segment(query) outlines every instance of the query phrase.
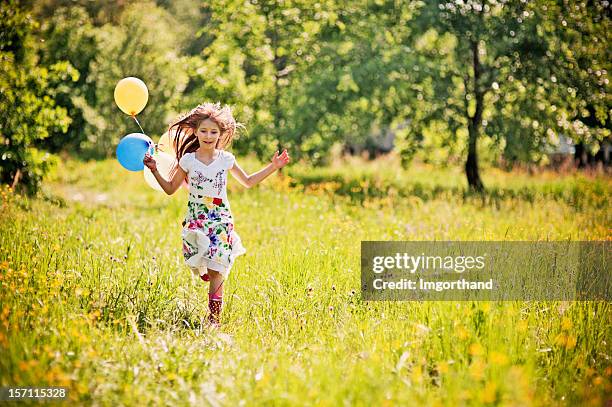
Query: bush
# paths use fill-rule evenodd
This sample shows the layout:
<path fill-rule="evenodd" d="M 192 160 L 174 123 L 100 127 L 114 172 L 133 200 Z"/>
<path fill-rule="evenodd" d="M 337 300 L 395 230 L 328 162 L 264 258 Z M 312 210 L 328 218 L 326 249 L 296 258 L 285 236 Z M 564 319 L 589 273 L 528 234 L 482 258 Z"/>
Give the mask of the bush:
<path fill-rule="evenodd" d="M 18 5 L 16 1 L 0 2 L 0 95 L 0 167 L 0 183 L 10 184 L 31 194 L 36 192 L 45 173 L 49 169 L 52 162 L 48 156 L 31 147 L 34 142 L 44 139 L 53 134 L 65 133 L 71 121 L 64 108 L 56 106 L 54 99 L 56 87 L 62 82 L 78 80 L 78 73 L 68 62 L 60 62 L 47 66 L 39 65 L 33 50 L 31 32 L 37 25 Z"/>

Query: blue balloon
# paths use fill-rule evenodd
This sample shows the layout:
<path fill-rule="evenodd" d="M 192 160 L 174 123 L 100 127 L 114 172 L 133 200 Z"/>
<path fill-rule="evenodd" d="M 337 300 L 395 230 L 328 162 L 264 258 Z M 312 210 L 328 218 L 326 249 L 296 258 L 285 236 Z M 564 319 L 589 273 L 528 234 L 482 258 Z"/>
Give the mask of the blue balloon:
<path fill-rule="evenodd" d="M 140 133 L 131 133 L 122 138 L 117 147 L 116 151 L 117 159 L 122 166 L 128 170 L 133 171 L 142 171 L 144 168 L 143 158 L 148 151 L 152 156 L 154 153 L 154 143 L 147 135 Z"/>

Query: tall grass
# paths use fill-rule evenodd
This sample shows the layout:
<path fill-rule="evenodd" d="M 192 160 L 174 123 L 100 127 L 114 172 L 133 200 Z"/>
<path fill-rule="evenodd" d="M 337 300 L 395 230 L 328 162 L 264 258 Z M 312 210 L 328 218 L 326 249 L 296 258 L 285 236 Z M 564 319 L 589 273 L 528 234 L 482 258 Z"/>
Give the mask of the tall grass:
<path fill-rule="evenodd" d="M 565 179 L 537 179 L 491 171 L 484 182 L 505 192 L 499 199 L 467 198 L 461 193 L 463 180 L 459 171 L 424 168 L 391 172 L 383 161 L 377 170 L 353 165 L 318 169 L 291 168 L 248 191 L 231 182 L 230 199 L 237 229 L 248 251 L 238 259 L 226 283 L 221 331 L 211 331 L 200 323 L 207 311 L 207 286 L 183 265 L 180 248 L 180 225 L 187 203 L 184 189 L 171 198 L 148 188 L 139 173 L 126 173 L 114 160 L 84 163 L 67 160 L 47 182 L 40 198 L 29 200 L 3 188 L 0 242 L 0 381 L 2 385 L 68 385 L 72 401 L 105 405 L 127 404 L 296 405 L 601 405 L 612 394 L 610 354 L 611 308 L 607 302 L 363 302 L 360 297 L 360 240 L 601 240 L 610 239 L 609 180 L 572 177 Z M 506 190 L 534 190 L 531 200 L 520 194 L 506 196 Z M 347 186 L 365 179 L 371 182 L 359 192 Z M 251 160 L 240 160 L 248 170 L 256 170 L 259 164 Z"/>
<path fill-rule="evenodd" d="M 488 168 L 482 173 L 487 192 L 483 194 L 474 193 L 468 190 L 463 169 L 456 167 L 451 167 L 442 169 L 420 163 L 415 164 L 410 171 L 399 171 L 399 159 L 392 154 L 376 161 L 368 162 L 355 157 L 337 161 L 334 166 L 317 168 L 299 166 L 289 169 L 288 173 L 291 178 L 290 185 L 308 191 L 322 190 L 334 195 L 341 195 L 351 197 L 352 201 L 360 203 L 370 198 L 411 197 L 425 201 L 455 197 L 474 203 L 499 206 L 502 201 L 517 200 L 532 203 L 542 200 L 552 200 L 565 203 L 577 209 L 607 209 L 611 185 L 609 177 L 605 175 L 588 176 L 582 173 L 558 174 L 551 171 L 544 171 L 535 177 L 521 171 L 508 172 L 495 168 Z"/>

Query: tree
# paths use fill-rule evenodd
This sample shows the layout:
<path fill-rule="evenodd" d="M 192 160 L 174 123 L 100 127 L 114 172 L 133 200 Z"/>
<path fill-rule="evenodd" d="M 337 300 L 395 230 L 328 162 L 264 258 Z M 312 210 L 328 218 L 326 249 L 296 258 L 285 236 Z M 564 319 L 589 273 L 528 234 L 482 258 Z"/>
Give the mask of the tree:
<path fill-rule="evenodd" d="M 99 51 L 89 65 L 88 83 L 95 86 L 94 105 L 82 104 L 85 124 L 81 130 L 85 133 L 87 138 L 81 145 L 82 150 L 96 156 L 112 156 L 119 141 L 126 134 L 140 131 L 134 121 L 119 110 L 114 101 L 114 88 L 119 80 L 128 76 L 139 77 L 145 82 L 149 90 L 149 99 L 147 105 L 138 117 L 146 133 L 155 139 L 165 131 L 176 113 L 176 109 L 187 81 L 186 68 L 186 59 L 181 57 L 177 45 L 180 41 L 176 38 L 173 28 L 178 23 L 169 13 L 149 2 L 127 6 L 120 18 L 120 25 L 107 24 L 96 30 L 96 40 Z"/>
<path fill-rule="evenodd" d="M 467 155 L 465 170 L 469 188 L 481 192 L 484 188 L 478 166 L 477 142 L 481 136 L 489 136 L 498 143 L 505 143 L 504 154 L 509 160 L 536 161 L 542 157 L 542 147 L 562 129 L 559 116 L 567 113 L 568 106 L 564 102 L 572 92 L 557 83 L 555 72 L 560 69 L 551 48 L 561 37 L 548 28 L 550 19 L 543 2 L 533 3 L 522 1 L 481 1 L 468 0 L 459 2 L 428 2 L 421 8 L 419 35 L 412 39 L 419 62 L 417 81 L 424 86 L 422 96 L 426 113 L 416 119 L 412 129 L 419 131 L 435 123 L 445 123 L 451 135 L 460 138 L 463 131 L 467 131 Z"/>
<path fill-rule="evenodd" d="M 97 81 L 92 80 L 90 73 L 90 66 L 100 51 L 97 40 L 97 31 L 85 9 L 79 6 L 58 8 L 53 15 L 43 20 L 37 36 L 38 51 L 41 64 L 50 65 L 60 61 L 68 61 L 79 73 L 79 79 L 75 82 L 62 83 L 56 90 L 55 100 L 56 104 L 65 108 L 71 119 L 71 123 L 65 136 L 50 137 L 35 143 L 40 147 L 53 152 L 69 150 L 82 154 L 81 145 L 87 143 L 87 133 L 83 130 L 87 124 L 86 115 L 94 110 L 96 103 L 96 93 Z"/>
<path fill-rule="evenodd" d="M 61 9 L 68 9 L 74 7 L 85 11 L 95 27 L 99 27 L 108 24 L 118 24 L 122 14 L 127 7 L 143 0 L 125 0 L 110 2 L 102 1 L 80 0 L 23 0 L 22 2 L 29 5 L 33 13 L 39 21 L 44 21 L 51 18 Z"/>
<path fill-rule="evenodd" d="M 202 51 L 201 59 L 194 59 L 196 65 L 191 69 L 188 100 L 192 103 L 209 99 L 235 105 L 235 111 L 240 121 L 247 123 L 250 136 L 236 143 L 235 148 L 241 152 L 256 152 L 260 157 L 267 156 L 275 149 L 286 147 L 293 151 L 294 156 L 299 155 L 300 151 L 296 138 L 297 131 L 289 119 L 296 108 L 292 103 L 298 93 L 302 92 L 302 74 L 319 48 L 316 42 L 317 34 L 328 18 L 333 18 L 333 12 L 328 9 L 329 1 L 317 3 L 316 7 L 303 0 L 295 0 L 282 2 L 256 1 L 247 2 L 232 0 L 212 2 L 204 13 L 211 16 L 209 23 L 202 31 L 207 33 L 210 40 Z"/>
<path fill-rule="evenodd" d="M 368 139 L 377 129 L 398 128 L 404 125 L 407 108 L 414 101 L 415 93 L 406 71 L 411 62 L 411 55 L 406 55 L 400 39 L 407 37 L 411 31 L 411 21 L 414 16 L 414 7 L 410 4 L 403 6 L 396 1 L 380 1 L 372 2 L 367 0 L 335 5 L 334 13 L 320 29 L 315 41 L 316 51 L 309 62 L 309 67 L 302 72 L 292 101 L 291 120 L 296 129 L 295 138 L 304 153 L 318 161 L 325 158 L 330 147 L 334 143 L 357 145 L 367 145 Z"/>
<path fill-rule="evenodd" d="M 67 61 L 57 62 L 49 66 L 39 65 L 33 46 L 32 31 L 37 24 L 27 12 L 22 9 L 16 1 L 9 1 L 0 3 L 0 92 L 3 96 L 0 101 L 0 182 L 16 187 L 21 186 L 27 193 L 35 193 L 44 175 L 52 163 L 50 156 L 30 146 L 33 142 L 67 130 L 70 120 L 65 109 L 55 104 L 55 91 L 61 82 L 74 81 L 78 80 L 78 73 Z"/>
<path fill-rule="evenodd" d="M 612 67 L 612 51 L 609 45 L 612 41 L 612 29 L 610 17 L 610 10 L 606 2 L 599 1 L 589 2 L 566 1 L 542 1 L 538 8 L 543 18 L 543 28 L 551 40 L 548 45 L 550 56 L 556 62 L 552 67 L 557 86 L 567 90 L 566 96 L 559 101 L 563 108 L 556 117 L 562 128 L 562 132 L 571 137 L 577 145 L 577 150 L 582 149 L 595 154 L 605 140 L 610 138 L 612 132 L 609 109 L 612 104 L 610 93 L 610 85 L 608 73 Z M 579 165 L 585 164 L 581 159 Z"/>

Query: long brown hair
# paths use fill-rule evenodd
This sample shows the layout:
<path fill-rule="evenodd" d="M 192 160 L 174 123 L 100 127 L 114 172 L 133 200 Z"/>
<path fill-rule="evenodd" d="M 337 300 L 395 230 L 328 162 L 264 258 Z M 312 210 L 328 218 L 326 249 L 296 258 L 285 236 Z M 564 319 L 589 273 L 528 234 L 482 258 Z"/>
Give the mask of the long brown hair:
<path fill-rule="evenodd" d="M 237 131 L 245 129 L 245 126 L 234 119 L 230 106 L 226 105 L 222 107 L 219 102 L 213 103 L 207 102 L 197 106 L 189 112 L 179 116 L 169 125 L 168 134 L 176 152 L 177 163 L 186 153 L 195 152 L 199 147 L 199 143 L 195 132 L 200 124 L 203 120 L 210 119 L 218 125 L 221 133 L 219 138 L 215 147 L 222 150 L 229 146 L 234 138 L 238 137 Z M 171 172 L 170 177 L 172 179 L 177 169 L 176 166 Z"/>

